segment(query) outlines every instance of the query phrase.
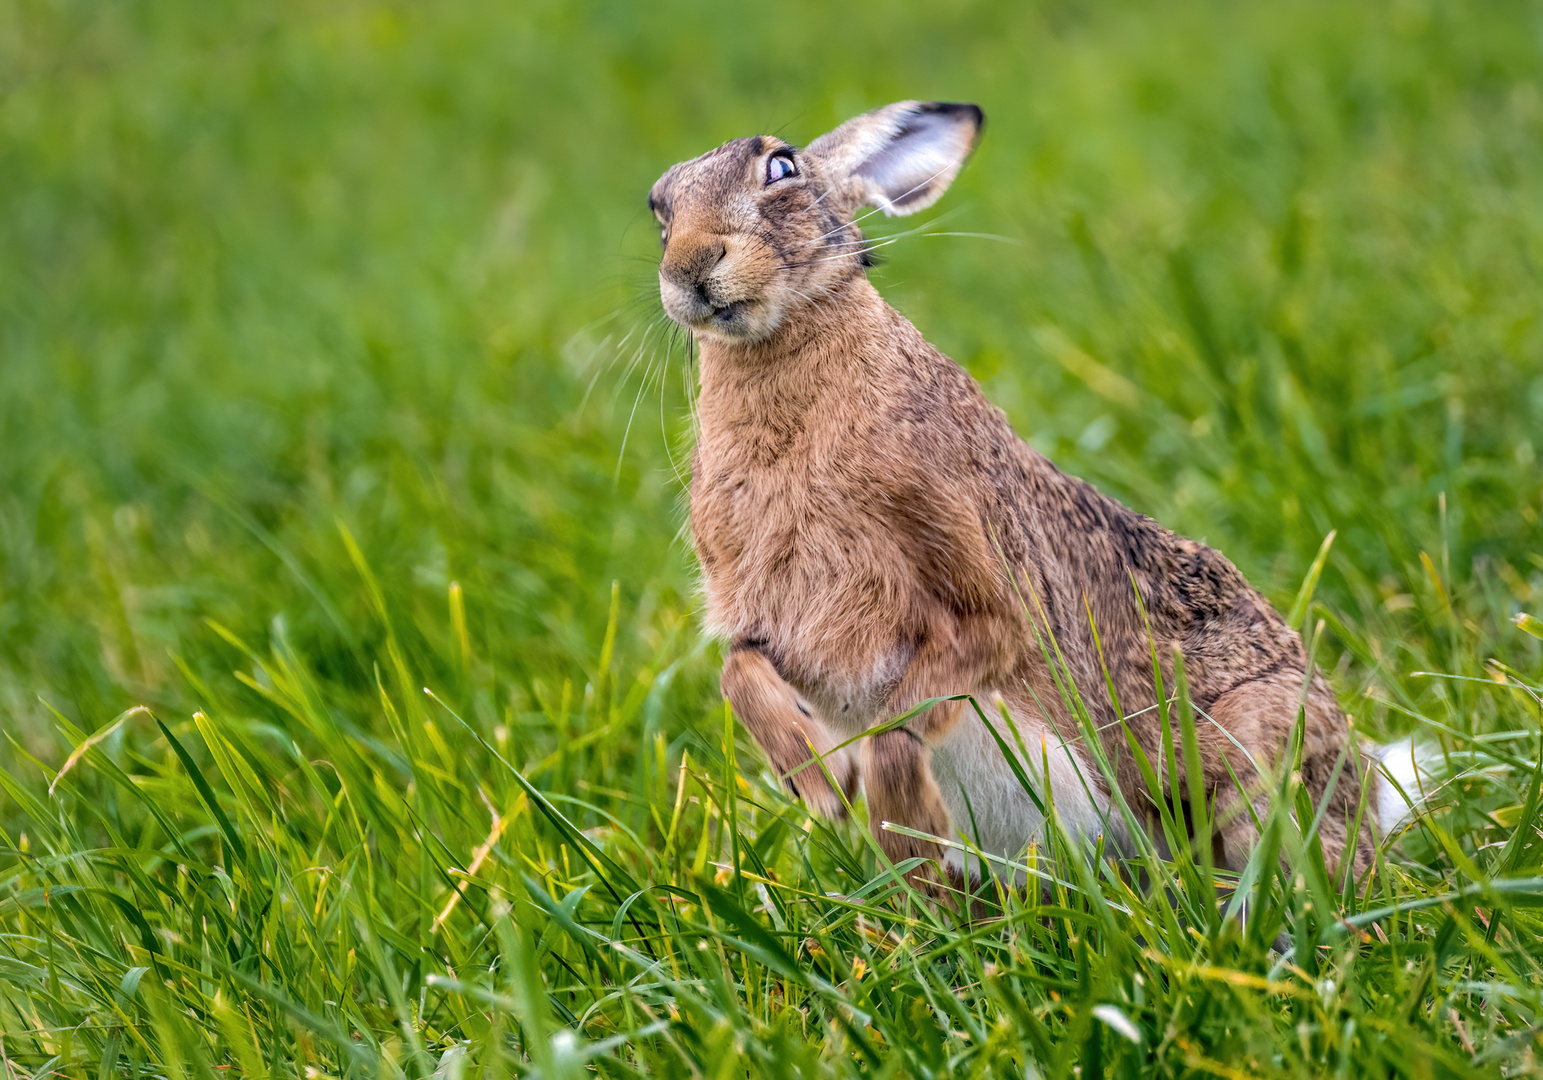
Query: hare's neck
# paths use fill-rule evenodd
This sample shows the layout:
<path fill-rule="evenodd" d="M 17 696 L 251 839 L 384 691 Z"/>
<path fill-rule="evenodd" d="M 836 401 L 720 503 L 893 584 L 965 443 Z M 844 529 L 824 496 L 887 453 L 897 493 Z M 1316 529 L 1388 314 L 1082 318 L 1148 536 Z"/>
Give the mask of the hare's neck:
<path fill-rule="evenodd" d="M 775 422 L 776 417 L 815 406 L 821 399 L 866 397 L 885 358 L 892 349 L 897 321 L 902 321 L 864 277 L 847 282 L 819 304 L 802 310 L 765 341 L 748 344 L 703 337 L 699 348 L 700 412 L 703 425 Z"/>

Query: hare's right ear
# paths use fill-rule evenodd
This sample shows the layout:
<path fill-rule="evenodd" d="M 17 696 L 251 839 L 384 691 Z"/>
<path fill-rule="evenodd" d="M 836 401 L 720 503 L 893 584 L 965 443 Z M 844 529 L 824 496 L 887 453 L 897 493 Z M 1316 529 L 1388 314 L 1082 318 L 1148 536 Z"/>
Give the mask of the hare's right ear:
<path fill-rule="evenodd" d="M 904 101 L 864 113 L 811 142 L 804 154 L 816 160 L 832 188 L 847 195 L 852 208 L 864 205 L 877 207 L 889 215 L 907 215 L 931 205 L 946 191 L 976 143 L 985 118 L 976 104 Z"/>

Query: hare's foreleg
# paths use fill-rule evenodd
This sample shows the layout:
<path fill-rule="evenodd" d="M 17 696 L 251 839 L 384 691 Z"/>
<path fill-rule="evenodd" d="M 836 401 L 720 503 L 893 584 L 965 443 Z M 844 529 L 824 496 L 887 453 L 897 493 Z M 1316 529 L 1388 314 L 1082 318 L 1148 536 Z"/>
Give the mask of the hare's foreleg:
<path fill-rule="evenodd" d="M 932 860 L 945 867 L 943 848 L 936 843 L 885 829 L 885 821 L 940 837 L 949 838 L 954 832 L 950 814 L 931 769 L 932 747 L 963 717 L 964 701 L 941 701 L 904 725 L 867 739 L 863 743 L 863 786 L 872 832 L 886 855 L 895 863 L 918 857 Z M 942 633 L 925 638 L 886 705 L 887 717 L 897 717 L 925 700 L 972 690 L 980 680 L 974 666 L 962 660 L 955 640 Z M 915 883 L 937 882 L 938 875 L 918 869 L 908 875 Z"/>
<path fill-rule="evenodd" d="M 917 733 L 903 726 L 864 740 L 862 756 L 863 784 L 871 829 L 884 854 L 895 864 L 919 857 L 943 864 L 944 850 L 936 843 L 885 829 L 886 821 L 935 836 L 948 837 L 951 831 L 950 817 L 930 768 L 930 750 Z M 937 876 L 920 867 L 906 875 L 915 883 L 935 881 Z"/>
<path fill-rule="evenodd" d="M 816 754 L 849 798 L 856 792 L 858 772 L 855 756 L 845 749 L 833 750 L 837 742 L 823 722 L 801 701 L 798 694 L 782 679 L 765 655 L 753 647 L 737 646 L 731 650 L 722 673 L 721 688 L 742 723 L 765 754 L 772 768 L 789 788 L 814 814 L 836 820 L 846 815 L 845 803 L 827 780 Z"/>

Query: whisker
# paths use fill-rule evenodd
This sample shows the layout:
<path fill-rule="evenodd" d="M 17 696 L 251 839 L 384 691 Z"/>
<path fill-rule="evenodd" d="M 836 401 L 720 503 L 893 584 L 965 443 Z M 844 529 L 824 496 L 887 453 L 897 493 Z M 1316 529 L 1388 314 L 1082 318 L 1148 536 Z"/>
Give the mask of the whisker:
<path fill-rule="evenodd" d="M 1022 245 L 1022 239 L 1002 235 L 976 232 L 936 230 L 930 227 L 958 212 L 952 211 L 913 229 L 855 241 L 846 241 L 824 245 L 825 250 L 862 245 L 866 245 L 861 252 L 840 252 L 826 257 L 785 264 L 778 269 L 791 269 L 859 254 L 865 254 L 906 238 L 942 236 L 986 239 L 1014 245 Z"/>
<path fill-rule="evenodd" d="M 958 216 L 964 212 L 965 207 L 955 207 L 926 220 L 909 229 L 893 233 L 881 234 L 876 237 L 880 239 L 891 237 L 914 235 L 923 233 L 935 226 Z"/>
<path fill-rule="evenodd" d="M 938 236 L 976 238 L 989 240 L 1021 246 L 1024 242 L 1021 238 L 977 232 L 945 231 L 936 231 L 916 234 L 925 237 Z"/>
<path fill-rule="evenodd" d="M 687 464 L 683 467 L 677 460 L 668 429 L 665 424 L 664 407 L 664 391 L 667 372 L 666 367 L 662 367 L 660 375 L 660 412 L 661 434 L 672 471 L 679 486 L 683 489 L 689 489 L 690 480 L 689 469 L 689 451 Z M 694 412 L 688 411 L 688 420 L 692 434 L 693 446 L 696 435 L 695 417 Z M 689 411 L 692 402 L 688 387 L 687 397 Z M 689 370 L 689 363 L 683 366 L 683 370 Z M 688 334 L 686 343 L 688 350 L 690 338 Z"/>
<path fill-rule="evenodd" d="M 929 176 L 895 198 L 888 200 L 892 206 L 934 181 L 952 166 L 946 166 Z M 860 218 L 854 219 L 854 223 L 883 209 L 882 207 L 876 207 Z"/>
<path fill-rule="evenodd" d="M 693 373 L 694 365 L 694 355 L 693 342 L 688 338 L 684 344 L 683 352 L 684 362 L 681 366 L 683 391 L 688 405 L 688 413 L 693 443 L 700 440 L 700 432 Z"/>
<path fill-rule="evenodd" d="M 816 299 L 798 289 L 788 286 L 789 290 L 798 296 L 806 300 L 812 305 L 817 303 Z"/>
<path fill-rule="evenodd" d="M 617 390 L 618 395 L 621 389 L 631 378 L 639 363 L 643 359 L 647 346 L 648 331 L 645 331 L 621 379 L 618 383 Z"/>
<path fill-rule="evenodd" d="M 684 484 L 680 468 L 676 461 L 669 437 L 669 431 L 665 413 L 665 385 L 671 356 L 667 352 L 664 361 L 659 367 L 658 388 L 660 433 L 663 447 L 667 459 L 678 483 Z"/>
<path fill-rule="evenodd" d="M 882 211 L 884 207 L 875 207 L 865 213 L 857 216 L 853 220 L 808 241 L 799 246 L 808 246 L 849 226 L 855 226 L 867 218 Z M 948 169 L 945 167 L 921 181 L 889 202 L 891 206 L 930 183 Z"/>
<path fill-rule="evenodd" d="M 828 248 L 861 244 L 875 240 L 883 240 L 921 234 L 933 226 L 959 214 L 963 208 L 955 208 L 937 216 L 909 230 L 867 238 L 861 238 L 851 241 L 845 241 L 824 245 Z M 876 211 L 871 211 L 865 217 Z"/>
<path fill-rule="evenodd" d="M 870 252 L 897 242 L 905 237 L 896 237 L 871 244 L 861 252 L 842 252 L 837 254 L 779 266 L 778 269 L 787 270 L 850 257 Z"/>
<path fill-rule="evenodd" d="M 613 477 L 613 489 L 618 486 L 626 448 L 633 422 L 644 391 L 648 384 L 653 365 L 651 359 L 649 366 L 641 383 L 628 418 L 619 449 L 617 463 Z"/>
<path fill-rule="evenodd" d="M 793 217 L 799 217 L 810 212 L 816 207 L 826 198 L 836 190 L 834 187 L 828 187 L 826 191 L 796 215 Z"/>
<path fill-rule="evenodd" d="M 871 242 L 874 238 L 865 238 L 855 240 L 834 242 L 822 246 L 826 249 L 860 245 Z M 885 237 L 880 237 L 876 239 L 882 239 Z"/>
<path fill-rule="evenodd" d="M 596 351 L 603 349 L 610 354 L 610 358 L 603 363 L 595 365 L 593 374 L 588 383 L 575 412 L 582 413 L 600 377 L 614 366 L 617 351 L 625 346 L 626 341 L 636 330 L 635 326 L 617 345 L 615 350 L 606 348 L 610 338 L 603 339 Z"/>
<path fill-rule="evenodd" d="M 798 245 L 799 248 L 806 247 L 818 242 L 823 239 L 841 232 L 850 226 L 856 224 L 855 220 L 852 222 L 842 223 L 837 227 Z"/>

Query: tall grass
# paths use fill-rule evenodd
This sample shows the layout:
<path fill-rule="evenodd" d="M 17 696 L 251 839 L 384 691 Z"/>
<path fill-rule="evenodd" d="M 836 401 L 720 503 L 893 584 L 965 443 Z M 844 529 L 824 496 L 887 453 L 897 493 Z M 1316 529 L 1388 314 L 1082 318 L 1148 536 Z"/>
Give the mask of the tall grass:
<path fill-rule="evenodd" d="M 1543 325 L 1536 314 L 1543 225 L 1543 22 L 1527 5 L 836 6 L 796 3 L 725 16 L 690 5 L 464 3 L 427 7 L 12 4 L 0 14 L 0 732 L 0 1069 L 14 1075 L 668 1075 L 1495 1076 L 1539 1073 L 1539 777 L 1543 646 L 1516 615 L 1543 609 Z M 938 213 L 884 252 L 879 287 L 976 375 L 1035 445 L 1130 504 L 1221 548 L 1301 626 L 1363 735 L 1414 735 L 1441 749 L 1426 808 L 1362 881 L 1326 875 L 1311 843 L 1314 814 L 1283 773 L 1250 871 L 1231 879 L 1176 842 L 1127 860 L 1050 835 L 1004 870 L 1050 884 L 937 906 L 878 857 L 861 818 L 831 828 L 783 798 L 716 695 L 717 647 L 702 637 L 680 524 L 690 366 L 658 323 L 642 194 L 664 167 L 728 137 L 771 128 L 802 142 L 856 110 L 911 95 L 981 100 L 987 139 Z M 1195 716 L 1178 696 L 1169 714 L 1176 755 Z"/>
<path fill-rule="evenodd" d="M 738 756 L 730 717 L 707 718 L 671 743 L 661 720 L 673 674 L 692 659 L 685 638 L 665 642 L 650 666 L 621 679 L 607 654 L 582 692 L 568 685 L 551 711 L 507 711 L 491 726 L 464 718 L 464 703 L 494 690 L 473 638 L 460 641 L 465 670 L 438 687 L 421 687 L 382 609 L 374 694 L 343 701 L 304 668 L 281 628 L 258 646 L 213 623 L 248 694 L 214 689 L 184 670 L 204 708 L 183 719 L 135 708 L 90 733 L 58 716 L 61 740 L 75 747 L 58 769 L 33 761 L 46 790 L 0 777 L 21 824 L 5 883 L 4 1044 L 13 1067 L 35 1073 L 206 1075 L 223 1066 L 248 1074 L 375 1074 L 683 1075 L 1020 1075 L 1210 1073 L 1217 1075 L 1495 1075 L 1531 1060 L 1540 1000 L 1539 690 L 1509 677 L 1465 684 L 1420 723 L 1454 758 L 1411 834 L 1364 878 L 1329 878 L 1312 842 L 1314 817 L 1285 775 L 1248 870 L 1219 886 L 1182 843 L 1129 864 L 1068 842 L 1057 827 L 996 880 L 1032 875 L 1042 889 L 983 885 L 973 903 L 931 904 L 875 853 L 860 822 L 837 829 L 811 820 Z M 361 559 L 360 590 L 378 599 L 381 589 Z M 1173 719 L 1187 748 L 1196 720 L 1178 718 Z"/>

